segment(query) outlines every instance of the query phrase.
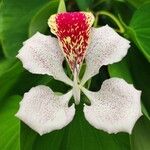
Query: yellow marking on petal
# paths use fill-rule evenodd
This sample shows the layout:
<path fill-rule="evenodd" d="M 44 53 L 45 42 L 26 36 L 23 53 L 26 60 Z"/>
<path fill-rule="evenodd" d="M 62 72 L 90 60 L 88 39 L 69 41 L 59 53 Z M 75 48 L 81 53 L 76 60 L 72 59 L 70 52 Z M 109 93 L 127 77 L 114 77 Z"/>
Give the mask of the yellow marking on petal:
<path fill-rule="evenodd" d="M 86 17 L 89 25 L 90 28 L 94 22 L 95 17 L 94 16 L 91 12 L 83 12 L 81 13 L 85 14 Z"/>
<path fill-rule="evenodd" d="M 71 42 L 71 38 L 69 36 L 65 38 L 64 37 L 64 41 L 70 43 Z"/>
<path fill-rule="evenodd" d="M 50 28 L 52 33 L 56 35 L 58 28 L 57 29 L 56 18 L 57 14 L 54 14 L 53 16 L 52 14 L 48 20 L 48 24 Z"/>

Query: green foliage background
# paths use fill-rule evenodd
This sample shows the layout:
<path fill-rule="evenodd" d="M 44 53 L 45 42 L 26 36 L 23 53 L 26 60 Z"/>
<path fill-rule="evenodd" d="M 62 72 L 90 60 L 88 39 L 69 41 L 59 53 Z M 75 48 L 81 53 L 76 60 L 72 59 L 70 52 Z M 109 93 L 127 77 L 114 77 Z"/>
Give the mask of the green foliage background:
<path fill-rule="evenodd" d="M 149 150 L 150 148 L 150 66 L 150 0 L 68 0 L 65 1 L 67 11 L 92 11 L 98 21 L 94 25 L 97 27 L 107 24 L 116 29 L 120 28 L 120 34 L 130 40 L 132 46 L 129 51 L 127 56 L 120 62 L 115 64 L 103 67 L 100 70 L 99 74 L 94 77 L 91 82 L 90 89 L 95 91 L 99 89 L 102 82 L 109 77 L 119 77 L 123 78 L 128 82 L 133 84 L 137 89 L 142 90 L 142 110 L 144 115 L 138 120 L 131 135 L 126 133 L 110 134 L 104 132 L 96 129 L 89 125 L 85 119 L 82 110 L 83 104 L 76 106 L 77 112 L 73 121 L 66 127 L 61 130 L 50 133 L 43 136 L 40 136 L 24 124 L 19 121 L 14 115 L 17 111 L 19 106 L 19 102 L 22 98 L 23 94 L 28 91 L 32 87 L 41 84 L 48 85 L 56 92 L 65 93 L 69 88 L 61 82 L 55 80 L 51 77 L 40 75 L 34 75 L 23 69 L 22 65 L 15 57 L 23 42 L 24 41 L 38 31 L 45 34 L 51 34 L 47 25 L 47 20 L 49 16 L 57 12 L 59 7 L 59 11 L 63 11 L 65 8 L 63 1 L 59 2 L 58 0 L 0 0 L 0 150 Z M 82 94 L 82 99 L 87 99 L 83 96 Z"/>

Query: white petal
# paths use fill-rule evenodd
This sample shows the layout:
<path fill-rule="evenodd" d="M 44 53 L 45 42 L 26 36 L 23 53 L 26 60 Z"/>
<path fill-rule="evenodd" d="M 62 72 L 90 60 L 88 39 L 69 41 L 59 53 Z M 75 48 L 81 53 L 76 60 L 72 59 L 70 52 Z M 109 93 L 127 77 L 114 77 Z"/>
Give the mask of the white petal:
<path fill-rule="evenodd" d="M 57 39 L 50 36 L 46 36 L 38 32 L 35 35 L 23 43 L 24 45 L 20 50 L 18 55 L 17 56 L 23 63 L 24 68 L 28 70 L 32 73 L 43 74 L 52 75 L 55 79 L 60 80 L 70 85 L 72 85 L 72 81 L 68 78 L 63 69 L 62 64 L 64 57 L 59 47 Z"/>
<path fill-rule="evenodd" d="M 64 127 L 69 123 L 71 122 L 74 116 L 75 112 L 75 109 L 73 104 L 71 107 L 68 107 L 68 102 L 72 96 L 72 91 L 71 91 L 64 95 L 60 96 L 55 95 L 51 89 L 49 87 L 40 85 L 31 89 L 28 93 L 25 93 L 23 99 L 20 103 L 20 108 L 16 115 L 16 116 L 33 129 L 41 135 L 48 133 L 54 130 L 60 129 Z"/>
<path fill-rule="evenodd" d="M 128 48 L 130 47 L 129 42 L 129 41 L 122 37 L 118 34 L 111 28 L 107 25 L 106 26 L 98 28 L 93 28 L 91 32 L 91 42 L 88 49 L 87 48 L 87 53 L 85 57 L 87 66 L 86 71 L 83 78 L 81 82 L 82 85 L 90 78 L 98 73 L 101 66 L 111 64 L 120 61 L 127 53 Z"/>
<path fill-rule="evenodd" d="M 92 92 L 82 87 L 82 90 L 85 94 L 91 101 L 91 106 L 84 106 L 84 113 L 86 118 L 89 122 L 93 126 L 98 129 L 101 129 L 108 132 L 109 133 L 113 133 L 122 132 L 120 131 L 131 133 L 132 130 L 134 125 L 138 118 L 142 115 L 140 101 L 141 91 L 136 90 L 133 86 L 127 83 L 122 79 L 116 78 L 112 78 L 103 82 L 101 89 L 99 92 Z"/>

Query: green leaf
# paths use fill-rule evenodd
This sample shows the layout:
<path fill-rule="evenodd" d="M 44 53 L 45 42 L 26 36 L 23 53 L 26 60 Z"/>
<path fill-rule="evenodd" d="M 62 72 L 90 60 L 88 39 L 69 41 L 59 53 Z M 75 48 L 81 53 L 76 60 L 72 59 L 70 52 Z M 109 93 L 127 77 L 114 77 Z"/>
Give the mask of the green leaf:
<path fill-rule="evenodd" d="M 22 95 L 26 92 L 30 90 L 29 89 L 33 87 L 41 84 L 44 85 L 48 85 L 55 91 L 66 92 L 70 87 L 67 86 L 63 83 L 55 80 L 51 77 L 47 75 L 41 75 L 33 74 L 26 70 L 24 70 L 22 65 L 20 62 L 16 62 L 16 60 L 9 60 L 5 59 L 7 60 L 1 60 L 0 63 L 0 92 L 0 101 L 6 100 L 4 98 L 11 95 Z"/>
<path fill-rule="evenodd" d="M 15 94 L 20 95 L 22 95 L 23 96 L 25 92 L 27 92 L 33 87 L 40 85 L 44 85 L 48 86 L 55 92 L 66 93 L 70 88 L 71 87 L 62 82 L 54 79 L 52 76 L 44 75 L 33 74 L 29 72 L 26 70 L 25 69 L 17 79 L 17 81 L 13 85 L 12 89 L 9 93 L 13 95 Z"/>
<path fill-rule="evenodd" d="M 9 96 L 10 96 L 12 89 L 14 85 L 23 71 L 22 66 L 21 67 L 20 63 L 12 62 L 12 63 L 7 61 L 6 59 L 5 61 L 3 61 L 0 65 L 0 70 L 1 68 L 0 75 L 0 82 L 1 80 L 0 85 L 0 103 L 5 100 L 4 97 Z M 3 70 L 5 69 L 6 71 Z"/>
<path fill-rule="evenodd" d="M 150 140 L 149 142 L 150 138 L 150 122 L 147 118 L 143 117 L 141 117 L 135 126 L 133 132 L 131 136 L 131 149 L 134 150 L 149 150 L 150 148 Z"/>
<path fill-rule="evenodd" d="M 131 74 L 130 67 L 129 58 L 127 57 L 125 57 L 121 62 L 112 64 L 111 66 L 110 64 L 108 68 L 110 76 L 113 77 L 117 77 L 122 78 L 128 82 L 129 83 L 133 83 L 132 75 Z"/>
<path fill-rule="evenodd" d="M 50 16 L 51 15 L 57 12 L 58 5 L 58 1 L 56 0 L 52 0 L 54 1 L 51 1 L 45 5 L 40 9 L 39 10 L 32 19 L 29 27 L 29 36 L 31 36 L 37 32 L 38 31 L 44 33 L 48 30 L 49 30 L 48 24 L 47 23 L 48 19 Z"/>
<path fill-rule="evenodd" d="M 43 84 L 43 85 L 50 82 L 52 79 L 52 77 L 45 75 L 43 75 L 33 74 L 28 71 L 23 69 L 22 64 L 21 66 L 23 70 L 23 71 L 17 79 L 17 80 L 13 85 L 12 90 L 9 92 L 13 95 L 15 94 L 19 95 L 23 95 L 26 92 L 30 90 L 30 88 L 31 88 L 38 85 Z"/>
<path fill-rule="evenodd" d="M 76 2 L 80 10 L 87 11 L 92 3 L 92 0 L 76 0 Z"/>
<path fill-rule="evenodd" d="M 28 126 L 22 123 L 21 126 L 21 138 L 20 136 L 21 142 L 21 150 L 31 150 L 35 149 L 36 150 L 63 150 L 61 149 L 62 139 L 66 137 L 64 137 L 64 133 L 65 129 L 60 130 L 52 132 L 52 133 L 41 136 L 39 135 L 28 127 Z"/>
<path fill-rule="evenodd" d="M 29 127 L 23 123 L 21 121 L 21 125 L 19 126 L 21 126 L 20 131 L 20 150 L 32 150 L 34 140 L 36 139 L 37 133 L 36 134 L 33 130 L 29 129 Z"/>
<path fill-rule="evenodd" d="M 149 62 L 150 60 L 150 49 L 149 51 L 150 43 L 150 18 L 149 20 L 150 16 L 150 3 L 148 3 L 146 4 L 141 7 L 135 12 L 131 20 L 130 25 L 131 26 L 127 27 L 127 34 L 131 37 L 134 42 L 139 48 L 148 60 Z"/>
<path fill-rule="evenodd" d="M 4 57 L 2 48 L 1 41 L 0 42 L 0 59 L 4 59 L 2 58 Z"/>
<path fill-rule="evenodd" d="M 143 114 L 150 120 L 150 114 L 149 116 L 148 112 L 143 104 L 142 105 Z"/>
<path fill-rule="evenodd" d="M 3 53 L 1 41 L 2 28 L 1 24 L 2 26 L 2 0 L 0 0 L 0 58 L 4 57 L 3 56 Z"/>
<path fill-rule="evenodd" d="M 135 10 L 136 9 L 134 9 L 124 1 L 120 1 L 116 0 L 114 1 L 112 1 L 112 6 L 111 6 L 114 11 L 113 11 L 115 16 L 119 16 L 119 20 L 121 18 L 126 24 L 130 24 L 129 23 L 133 14 Z M 128 11 L 128 16 L 127 14 Z"/>
<path fill-rule="evenodd" d="M 145 3 L 150 2 L 150 0 L 125 0 L 127 1 L 136 8 L 138 8 Z"/>
<path fill-rule="evenodd" d="M 16 0 L 6 0 L 1 2 L 2 6 L 1 10 L 2 14 L 2 22 L 0 26 L 1 30 L 1 41 L 4 53 L 6 57 L 12 57 L 16 56 L 17 52 L 21 47 L 22 46 L 22 42 L 26 40 L 28 37 L 28 30 L 31 18 L 35 15 L 35 14 L 43 5 L 44 4 L 50 0 L 20 0 L 22 1 Z"/>
<path fill-rule="evenodd" d="M 12 65 L 16 63 L 15 60 L 11 60 L 4 59 L 0 60 L 0 76 L 1 76 L 5 73 L 6 73 L 8 69 L 10 69 Z"/>
<path fill-rule="evenodd" d="M 2 28 L 1 24 L 2 26 L 2 2 L 4 1 L 0 0 L 0 41 L 1 39 Z"/>
<path fill-rule="evenodd" d="M 3 150 L 20 150 L 20 123 L 18 119 L 14 116 L 18 109 L 19 103 L 19 102 L 21 98 L 20 96 L 13 96 L 11 97 L 6 99 L 4 103 L 0 106 L 0 149 Z"/>
<path fill-rule="evenodd" d="M 64 137 L 63 141 L 62 149 L 69 150 L 93 150 L 91 149 L 98 150 L 110 150 L 110 146 L 111 146 L 111 150 L 129 150 L 129 146 L 128 142 L 129 142 L 128 134 L 122 133 L 120 133 L 116 135 L 107 133 L 96 129 L 89 124 L 86 120 L 84 116 L 83 109 L 83 105 L 79 105 L 81 106 L 76 106 L 76 113 L 75 117 L 73 121 L 68 127 L 68 132 Z"/>
<path fill-rule="evenodd" d="M 64 0 L 59 0 L 59 5 L 57 13 L 58 11 L 58 13 L 62 12 L 66 12 L 66 8 Z"/>
<path fill-rule="evenodd" d="M 140 52 L 135 49 L 134 48 L 131 55 L 130 53 L 130 65 L 132 73 L 133 79 L 134 79 L 134 83 L 137 89 L 140 89 L 142 92 L 142 101 L 145 107 L 149 114 L 150 114 L 150 78 L 149 80 L 150 74 L 150 64 L 143 56 Z"/>

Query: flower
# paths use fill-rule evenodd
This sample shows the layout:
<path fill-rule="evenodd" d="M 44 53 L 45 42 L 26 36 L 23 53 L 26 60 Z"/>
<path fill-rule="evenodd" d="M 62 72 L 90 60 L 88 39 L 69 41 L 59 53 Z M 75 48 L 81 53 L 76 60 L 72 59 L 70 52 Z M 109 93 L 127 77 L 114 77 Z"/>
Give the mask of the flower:
<path fill-rule="evenodd" d="M 99 92 L 94 92 L 90 91 L 84 87 L 84 84 L 92 77 L 98 73 L 101 66 L 111 64 L 120 61 L 127 53 L 127 51 L 130 46 L 129 41 L 117 34 L 112 28 L 107 25 L 99 28 L 92 28 L 94 17 L 90 12 L 66 12 L 52 15 L 48 21 L 52 33 L 56 35 L 58 39 L 50 36 L 46 36 L 38 32 L 32 37 L 23 43 L 24 44 L 17 56 L 22 62 L 24 67 L 32 73 L 41 74 L 46 74 L 52 76 L 56 79 L 61 81 L 73 87 L 67 94 L 57 96 L 49 87 L 42 85 L 37 86 L 32 88 L 29 92 L 25 93 L 23 99 L 20 103 L 20 108 L 16 115 L 19 118 L 30 127 L 41 135 L 64 127 L 71 122 L 75 114 L 75 105 L 80 103 L 80 93 L 81 91 L 88 97 L 91 102 L 90 107 L 85 104 L 83 110 L 87 121 L 94 127 L 108 132 L 109 133 L 116 133 L 122 131 L 131 133 L 133 127 L 138 118 L 142 115 L 140 101 L 141 91 L 139 91 L 122 79 L 118 78 L 111 78 L 104 81 Z M 65 56 L 74 77 L 73 82 L 65 73 L 62 64 Z M 86 63 L 86 69 L 81 82 L 78 77 L 84 58 Z M 73 95 L 76 103 L 69 107 L 68 103 Z"/>

